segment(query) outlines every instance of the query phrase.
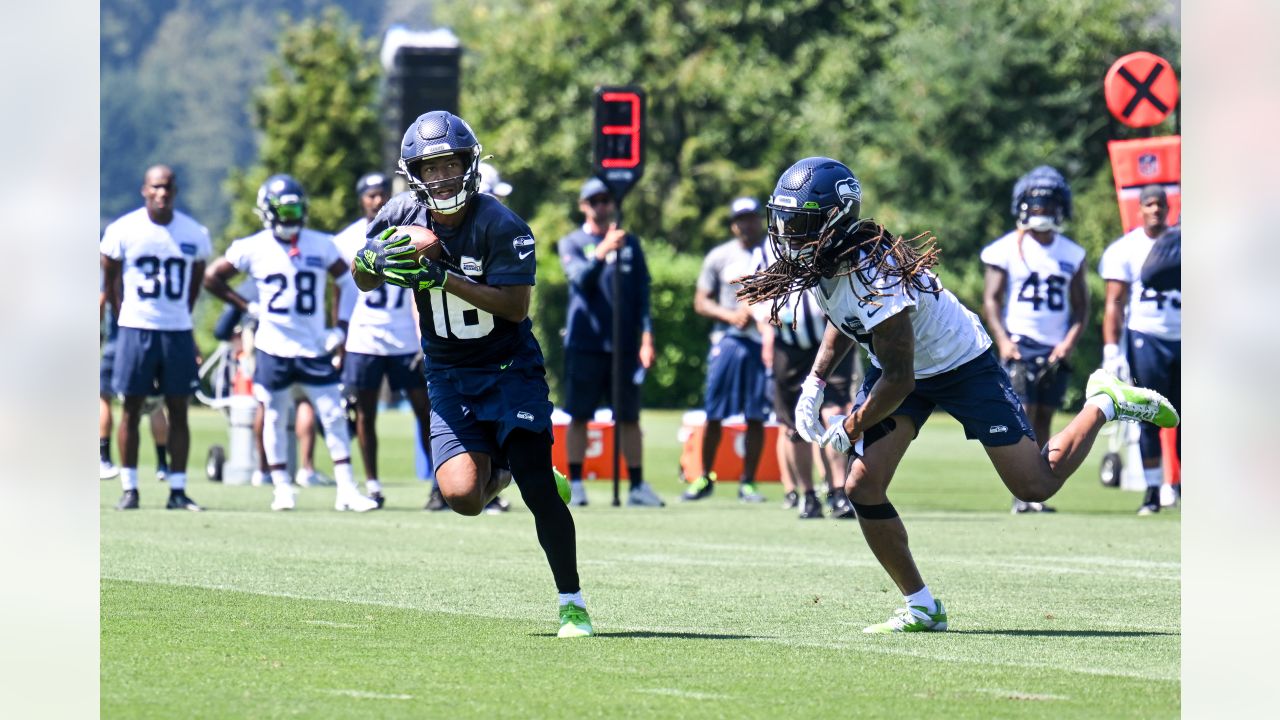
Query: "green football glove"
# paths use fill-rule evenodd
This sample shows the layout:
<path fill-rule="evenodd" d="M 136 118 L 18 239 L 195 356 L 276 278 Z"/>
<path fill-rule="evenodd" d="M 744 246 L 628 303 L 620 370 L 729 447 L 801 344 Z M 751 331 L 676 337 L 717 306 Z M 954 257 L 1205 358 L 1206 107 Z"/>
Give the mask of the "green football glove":
<path fill-rule="evenodd" d="M 406 234 L 392 238 L 398 228 L 392 226 L 383 231 L 377 238 L 369 238 L 363 247 L 357 254 L 354 261 L 355 267 L 360 271 L 378 276 L 391 282 L 390 271 L 413 271 L 416 267 L 413 258 L 414 251 L 410 236 Z"/>
<path fill-rule="evenodd" d="M 388 283 L 401 287 L 417 290 L 438 290 L 443 288 L 447 279 L 447 268 L 440 263 L 423 257 L 420 265 L 410 267 L 405 269 L 388 267 L 384 275 Z"/>

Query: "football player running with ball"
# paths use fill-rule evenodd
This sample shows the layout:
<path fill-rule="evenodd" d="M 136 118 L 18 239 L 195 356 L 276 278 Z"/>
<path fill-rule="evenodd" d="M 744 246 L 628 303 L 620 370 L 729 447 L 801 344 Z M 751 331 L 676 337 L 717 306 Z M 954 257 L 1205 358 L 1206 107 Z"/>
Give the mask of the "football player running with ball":
<path fill-rule="evenodd" d="M 529 311 L 536 268 L 534 238 L 526 223 L 493 196 L 478 192 L 482 147 L 466 121 L 442 110 L 420 115 L 404 135 L 399 166 L 411 189 L 394 197 L 369 224 L 367 242 L 354 259 L 353 277 L 360 290 L 370 292 L 386 283 L 413 290 L 418 307 L 431 406 L 431 457 L 441 492 L 451 508 L 461 515 L 476 515 L 513 478 L 534 517 L 537 535 L 549 562 L 559 594 L 560 637 L 586 637 L 594 632 L 581 595 L 577 569 L 575 526 L 568 507 L 569 483 L 552 468 L 551 405 L 541 349 L 533 335 Z M 439 240 L 440 260 L 421 258 L 402 226 L 424 226 Z"/>
<path fill-rule="evenodd" d="M 295 506 L 295 488 L 287 471 L 286 440 L 288 410 L 292 404 L 291 387 L 297 382 L 310 400 L 319 419 L 333 464 L 336 486 L 335 510 L 363 512 L 379 507 L 374 500 L 361 494 L 354 482 L 350 459 L 349 433 L 332 354 L 345 340 L 346 319 L 340 317 L 337 328 L 325 328 L 326 277 L 343 278 L 349 267 L 329 234 L 304 228 L 308 201 L 301 185 L 289 175 L 275 175 L 267 179 L 258 191 L 255 211 L 263 222 L 264 230 L 233 242 L 224 256 L 212 262 L 205 276 L 205 287 L 216 296 L 259 320 L 255 336 L 254 395 L 264 407 L 264 448 L 274 492 L 271 510 L 292 510 Z M 228 281 L 242 271 L 253 278 L 261 302 L 249 302 L 230 287 Z"/>
<path fill-rule="evenodd" d="M 960 421 L 968 438 L 980 441 L 1005 485 L 1020 500 L 1040 503 L 1052 497 L 1085 458 L 1104 422 L 1119 418 L 1170 427 L 1178 423 L 1177 411 L 1158 393 L 1126 384 L 1102 370 L 1089 377 L 1085 407 L 1041 450 L 1007 374 L 991 350 L 992 342 L 976 315 L 961 305 L 930 270 L 938 255 L 930 240 L 897 238 L 872 219 L 861 219 L 861 185 L 848 167 L 828 157 L 802 159 L 782 174 L 767 205 L 769 238 L 778 252 L 778 261 L 744 280 L 739 296 L 749 302 L 774 301 L 773 322 L 777 323 L 777 307 L 796 289 L 811 292 L 830 321 L 795 412 L 798 429 L 808 439 L 855 456 L 844 484 L 869 547 L 903 594 L 906 606 L 887 621 L 865 628 L 868 633 L 940 631 L 948 629 L 947 611 L 926 586 L 909 550 L 905 527 L 886 491 L 905 452 L 935 407 L 943 408 Z M 865 348 L 872 363 L 849 416 L 834 415 L 825 429 L 818 414 L 826 375 L 856 341 Z"/>

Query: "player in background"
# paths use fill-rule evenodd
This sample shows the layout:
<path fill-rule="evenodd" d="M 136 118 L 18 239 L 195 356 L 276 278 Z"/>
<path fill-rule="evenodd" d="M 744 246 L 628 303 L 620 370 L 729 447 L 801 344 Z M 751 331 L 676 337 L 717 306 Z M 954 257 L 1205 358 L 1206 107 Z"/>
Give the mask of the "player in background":
<path fill-rule="evenodd" d="M 772 375 L 775 416 L 783 427 L 777 437 L 776 450 L 786 495 L 784 509 L 800 508 L 799 519 L 823 518 L 822 503 L 818 500 L 813 479 L 815 461 L 823 473 L 828 502 L 834 518 L 854 518 L 854 512 L 843 486 L 849 458 L 832 447 L 823 448 L 802 438 L 796 428 L 795 408 L 803 395 L 819 406 L 823 418 L 848 413 L 857 353 L 852 351 L 834 368 L 828 380 L 824 397 L 815 384 L 805 385 L 827 325 L 825 315 L 809 293 L 795 292 L 787 296 L 778 311 L 779 323 L 776 327 L 768 321 L 769 308 L 763 305 L 754 306 L 763 342 L 763 358 Z M 761 208 L 757 200 L 749 197 L 736 199 L 732 205 L 732 215 L 751 214 L 760 222 Z M 757 269 L 764 269 L 774 264 L 778 258 L 772 243 L 762 242 L 755 251 Z"/>
<path fill-rule="evenodd" d="M 717 477 L 713 470 L 714 459 L 720 443 L 723 419 L 733 415 L 743 415 L 746 422 L 745 447 L 742 475 L 739 482 L 738 497 L 743 502 L 762 502 L 766 499 L 756 489 L 755 476 L 764 442 L 764 421 L 769 412 L 768 379 L 763 360 L 762 337 L 751 308 L 736 298 L 737 280 L 755 270 L 753 253 L 765 236 L 759 213 L 739 212 L 730 206 L 730 226 L 733 238 L 713 248 L 705 258 L 695 288 L 694 311 L 715 321 L 707 365 L 707 382 L 704 405 L 706 416 L 701 452 L 703 471 L 690 485 L 681 497 L 682 501 L 698 501 L 713 494 Z"/>
<path fill-rule="evenodd" d="M 1175 408 L 1180 409 L 1181 365 L 1181 290 L 1155 290 L 1144 287 L 1141 278 L 1142 268 L 1158 238 L 1166 231 L 1169 208 L 1166 192 L 1162 185 L 1147 185 L 1140 192 L 1141 225 L 1106 247 L 1098 271 L 1106 282 L 1103 324 L 1103 368 L 1121 377 L 1154 389 L 1168 397 Z M 1140 447 L 1147 488 L 1138 515 L 1154 514 L 1160 511 L 1160 487 L 1163 483 L 1162 452 L 1157 428 L 1142 426 Z M 1180 456 L 1181 428 L 1178 432 L 1178 452 Z"/>
<path fill-rule="evenodd" d="M 296 504 L 295 489 L 287 471 L 286 442 L 287 409 L 292 402 L 291 386 L 299 383 L 315 408 L 334 467 L 336 488 L 335 509 L 362 512 L 379 507 L 374 500 L 361 494 L 354 482 L 350 459 L 349 434 L 331 354 L 344 343 L 346 319 L 340 314 L 336 328 L 325 328 L 326 274 L 338 279 L 350 269 L 328 234 L 304 228 L 308 201 L 301 185 L 289 175 L 273 175 L 259 188 L 255 210 L 263 222 L 264 230 L 233 242 L 224 256 L 213 261 L 205 275 L 205 286 L 211 293 L 258 320 L 255 342 L 254 394 L 264 406 L 264 447 L 274 491 L 272 510 L 293 510 Z M 251 303 L 231 288 L 227 281 L 242 271 L 254 279 L 260 301 Z M 334 285 L 339 297 L 338 308 L 342 308 L 340 286 Z"/>
<path fill-rule="evenodd" d="M 414 290 L 420 321 L 432 409 L 431 456 L 439 486 L 450 507 L 459 514 L 476 515 L 514 477 L 525 503 L 533 515 L 538 539 L 547 557 L 559 594 L 560 637 L 590 636 L 593 632 L 579 583 L 574 522 L 568 507 L 569 483 L 552 468 L 551 402 L 542 353 L 534 336 L 529 311 L 536 269 L 535 240 L 526 223 L 493 196 L 478 192 L 482 147 L 467 122 L 443 110 L 419 115 L 404 134 L 399 166 L 411 189 L 394 197 L 369 225 L 367 245 L 357 254 L 353 276 L 360 290 L 371 293 L 385 282 Z M 405 225 L 427 226 L 437 235 L 443 251 L 442 259 L 414 261 L 415 249 L 396 227 Z"/>
<path fill-rule="evenodd" d="M 818 385 L 856 341 L 866 349 L 872 362 L 849 416 L 834 416 L 825 429 L 811 407 L 797 407 L 796 420 L 803 436 L 854 456 L 845 485 L 868 546 L 903 594 L 905 606 L 886 622 L 864 628 L 869 633 L 940 631 L 948 628 L 947 612 L 923 580 L 909 549 L 905 527 L 886 491 L 905 452 L 935 407 L 942 407 L 962 424 L 967 438 L 979 440 L 1006 487 L 1018 498 L 1042 503 L 1054 494 L 1087 456 L 1102 424 L 1113 419 L 1143 420 L 1167 427 L 1178 424 L 1177 412 L 1157 392 L 1128 385 L 1101 369 L 1089 378 L 1084 408 L 1041 449 L 1006 373 L 991 350 L 992 342 L 976 315 L 961 305 L 930 270 L 938 256 L 931 239 L 895 237 L 872 219 L 861 219 L 861 186 L 847 166 L 829 158 L 815 157 L 799 161 L 781 175 L 768 204 L 770 238 L 781 260 L 742 282 L 742 297 L 751 302 L 774 301 L 771 322 L 788 294 L 802 289 L 812 293 L 830 321 L 810 375 Z"/>
<path fill-rule="evenodd" d="M 368 293 L 361 293 L 351 284 L 355 299 L 348 327 L 343 364 L 343 384 L 346 392 L 355 396 L 357 437 L 364 462 L 367 492 L 382 507 L 384 500 L 378 470 L 376 421 L 379 394 L 385 377 L 392 390 L 403 390 L 416 417 L 423 449 L 430 447 L 430 406 L 422 364 L 423 358 L 411 290 L 385 284 Z M 335 236 L 334 240 L 344 260 L 353 259 L 365 243 L 367 226 L 391 197 L 391 178 L 379 171 L 362 175 L 355 186 L 363 215 Z M 434 480 L 426 509 L 443 509 L 444 501 Z M 352 283 L 348 273 L 343 282 Z"/>
<path fill-rule="evenodd" d="M 112 381 L 113 390 L 123 397 L 119 437 L 123 494 L 116 508 L 124 511 L 140 507 L 137 476 L 138 426 L 147 396 L 162 395 L 168 412 L 171 461 L 166 478 L 171 488 L 166 508 L 198 511 L 202 509 L 185 493 L 190 437 L 187 416 L 188 402 L 197 385 L 197 353 L 193 339 L 191 314 L 200 291 L 199 278 L 212 251 L 207 229 L 174 207 L 177 187 L 174 171 L 165 165 L 154 165 L 146 170 L 142 190 L 145 206 L 125 215 L 108 225 L 100 245 L 104 289 L 119 326 Z"/>
<path fill-rule="evenodd" d="M 500 200 L 505 206 L 507 202 L 506 198 L 512 193 L 513 187 L 510 183 L 503 181 L 497 169 L 491 163 L 483 162 L 479 165 L 480 178 L 478 191 L 492 195 Z"/>
<path fill-rule="evenodd" d="M 661 507 L 666 505 L 643 479 L 643 439 L 639 421 L 641 385 L 645 372 L 652 366 L 655 356 L 650 309 L 650 277 L 640 238 L 617 226 L 617 204 L 604 182 L 594 177 L 586 180 L 579 191 L 578 206 L 584 217 L 584 225 L 560 239 L 557 250 L 570 288 L 565 337 L 565 410 L 572 417 L 566 435 L 572 505 L 585 506 L 588 501 L 583 482 L 583 470 L 588 438 L 588 424 L 604 396 L 612 408 L 613 370 L 613 322 L 615 302 L 621 302 L 622 397 L 614 411 L 621 451 L 626 459 L 630 487 L 627 497 L 627 505 Z M 621 271 L 621 298 L 613 297 L 615 277 Z"/>
<path fill-rule="evenodd" d="M 99 419 L 100 441 L 100 481 L 119 477 L 120 469 L 112 462 L 111 443 L 114 426 L 112 405 L 115 394 L 112 383 L 118 328 L 114 311 L 109 310 L 106 289 L 100 289 L 100 339 L 101 351 L 100 364 Z M 148 416 L 156 451 L 156 476 L 159 481 L 164 481 L 168 472 L 167 452 L 168 422 L 161 403 L 155 403 Z M 152 404 L 149 397 L 144 403 L 144 412 L 147 405 Z"/>
<path fill-rule="evenodd" d="M 1068 361 L 1080 337 L 1089 308 L 1084 270 L 1085 250 L 1061 232 L 1063 222 L 1071 216 L 1071 192 L 1063 176 L 1053 167 L 1040 166 L 1025 174 L 1014 186 L 1011 212 L 1016 217 L 1017 228 L 985 247 L 980 256 L 985 268 L 984 311 L 987 328 L 1032 425 L 1035 439 L 1042 447 L 1049 440 L 1054 412 L 1061 408 L 1070 370 Z M 1012 513 L 1053 512 L 1052 506 L 1014 499 Z"/>

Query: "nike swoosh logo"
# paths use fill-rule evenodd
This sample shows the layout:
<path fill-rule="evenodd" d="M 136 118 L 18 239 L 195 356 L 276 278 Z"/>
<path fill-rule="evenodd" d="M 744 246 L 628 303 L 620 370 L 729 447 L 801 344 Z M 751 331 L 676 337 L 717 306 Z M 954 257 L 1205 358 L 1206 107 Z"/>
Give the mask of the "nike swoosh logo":
<path fill-rule="evenodd" d="M 500 370 L 504 370 L 508 368 L 511 364 L 510 360 L 508 363 L 504 364 L 500 364 L 499 367 Z"/>
<path fill-rule="evenodd" d="M 526 252 L 518 253 L 518 257 L 521 261 L 526 258 L 530 255 L 533 254 L 534 250 L 530 250 Z"/>

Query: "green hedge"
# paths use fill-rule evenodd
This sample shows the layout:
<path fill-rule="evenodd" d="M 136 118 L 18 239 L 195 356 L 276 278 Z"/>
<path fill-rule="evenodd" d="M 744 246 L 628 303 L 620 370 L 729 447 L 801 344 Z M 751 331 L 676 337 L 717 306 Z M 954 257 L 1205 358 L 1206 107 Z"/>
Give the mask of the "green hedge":
<path fill-rule="evenodd" d="M 645 251 L 652 278 L 651 307 L 657 357 L 643 388 L 642 405 L 648 408 L 693 408 L 701 405 L 705 379 L 705 361 L 709 346 L 710 321 L 693 312 L 694 287 L 703 257 L 679 253 L 666 245 L 645 243 Z M 532 312 L 535 332 L 545 356 L 552 399 L 559 407 L 563 402 L 563 340 L 568 299 L 567 283 L 553 243 L 544 243 L 539 258 L 537 284 Z"/>

